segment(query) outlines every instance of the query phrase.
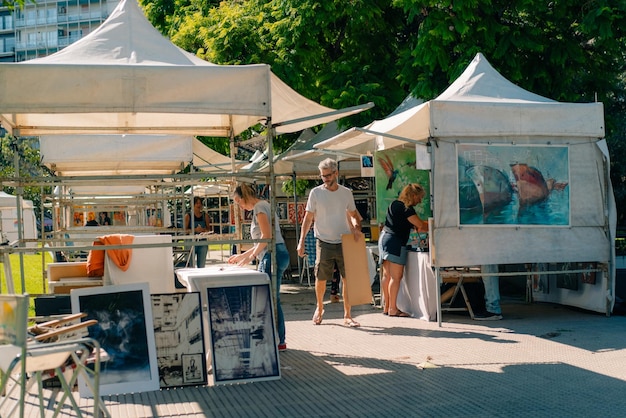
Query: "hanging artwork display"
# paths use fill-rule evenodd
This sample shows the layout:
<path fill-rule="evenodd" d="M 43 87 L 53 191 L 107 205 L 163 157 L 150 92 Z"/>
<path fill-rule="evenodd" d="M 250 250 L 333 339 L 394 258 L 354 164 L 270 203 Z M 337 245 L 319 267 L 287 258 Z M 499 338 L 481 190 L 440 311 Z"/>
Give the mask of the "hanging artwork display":
<path fill-rule="evenodd" d="M 199 291 L 189 293 L 153 294 L 151 298 L 159 377 L 159 383 L 161 388 L 191 385 L 201 385 L 207 383 L 207 374 L 202 317 L 201 312 Z"/>
<path fill-rule="evenodd" d="M 159 390 L 159 382 L 152 312 L 148 283 L 135 283 L 137 284 L 118 285 L 73 289 L 70 294 L 72 313 L 86 313 L 84 320 L 96 319 L 98 323 L 88 328 L 90 337 L 98 341 L 106 354 L 106 361 L 102 361 L 100 375 L 100 394 L 103 396 L 115 394 Z M 83 398 L 91 395 L 86 383 L 79 378 L 79 392 Z"/>
<path fill-rule="evenodd" d="M 428 170 L 416 170 L 416 165 L 415 148 L 404 148 L 379 151 L 375 152 L 375 162 L 374 162 L 376 186 L 376 218 L 382 223 L 385 219 L 387 209 L 392 202 L 397 199 L 400 193 L 405 186 L 411 183 L 417 183 L 421 185 L 427 193 L 421 203 L 414 208 L 419 218 L 425 220 L 431 217 L 430 200 L 430 179 Z"/>
<path fill-rule="evenodd" d="M 568 148 L 564 146 L 527 146 L 480 144 L 457 144 L 459 215 L 459 225 L 523 225 L 566 226 L 570 224 L 569 173 L 569 161 Z"/>

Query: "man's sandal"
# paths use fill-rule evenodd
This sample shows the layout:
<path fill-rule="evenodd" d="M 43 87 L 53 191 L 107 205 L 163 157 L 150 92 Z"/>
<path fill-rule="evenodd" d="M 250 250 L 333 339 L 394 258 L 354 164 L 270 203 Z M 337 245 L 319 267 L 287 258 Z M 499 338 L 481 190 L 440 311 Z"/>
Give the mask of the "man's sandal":
<path fill-rule="evenodd" d="M 324 311 L 323 309 L 320 315 L 318 308 L 317 310 L 317 307 L 313 316 L 313 324 L 316 325 L 320 325 L 322 322 L 322 317 L 324 313 Z"/>
<path fill-rule="evenodd" d="M 352 328 L 360 327 L 360 323 L 351 318 L 345 318 L 344 321 L 344 326 Z"/>

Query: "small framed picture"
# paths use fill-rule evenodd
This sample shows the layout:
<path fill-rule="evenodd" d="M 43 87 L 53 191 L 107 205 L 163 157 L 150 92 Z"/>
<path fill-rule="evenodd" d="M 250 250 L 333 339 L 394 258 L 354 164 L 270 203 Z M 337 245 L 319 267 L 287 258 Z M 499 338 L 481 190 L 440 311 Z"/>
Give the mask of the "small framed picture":
<path fill-rule="evenodd" d="M 105 352 L 107 360 L 101 363 L 100 380 L 100 395 L 105 396 L 121 393 L 142 392 L 159 390 L 159 382 L 152 310 L 148 283 L 133 284 L 73 289 L 70 295 L 72 313 L 86 313 L 84 320 L 96 319 L 98 323 L 88 328 L 89 336 L 98 341 Z M 89 397 L 93 395 L 81 376 L 78 383 L 81 397 Z"/>
<path fill-rule="evenodd" d="M 248 278 L 236 279 L 230 278 L 226 281 L 220 280 L 207 284 L 208 318 L 214 384 L 237 383 L 264 380 L 280 379 L 280 369 L 270 283 L 268 279 L 252 279 Z"/>
<path fill-rule="evenodd" d="M 181 357 L 182 366 L 181 375 L 183 384 L 188 385 L 206 384 L 207 378 L 204 355 L 195 353 L 197 354 L 183 354 Z"/>
<path fill-rule="evenodd" d="M 199 292 L 186 293 L 156 294 L 151 295 L 154 328 L 159 376 L 160 388 L 207 384 L 207 374 L 204 339 L 204 331 L 201 310 Z"/>

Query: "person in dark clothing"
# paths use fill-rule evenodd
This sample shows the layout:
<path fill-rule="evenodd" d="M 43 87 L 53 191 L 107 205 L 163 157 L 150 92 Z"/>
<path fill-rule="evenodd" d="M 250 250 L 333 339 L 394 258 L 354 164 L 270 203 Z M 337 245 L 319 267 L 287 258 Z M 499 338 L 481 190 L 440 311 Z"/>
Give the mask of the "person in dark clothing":
<path fill-rule="evenodd" d="M 425 196 L 425 192 L 421 185 L 414 183 L 404 187 L 397 200 L 393 201 L 388 208 L 384 226 L 379 242 L 379 252 L 382 265 L 382 277 L 381 284 L 384 300 L 383 315 L 407 317 L 411 315 L 401 311 L 397 307 L 396 302 L 407 259 L 407 251 L 406 247 L 411 229 L 415 228 L 418 232 L 428 231 L 428 222 L 420 219 L 415 212 L 414 206 L 420 203 Z"/>
<path fill-rule="evenodd" d="M 195 196 L 193 202 L 193 224 L 192 226 L 191 214 L 185 214 L 184 224 L 185 230 L 194 234 L 206 234 L 210 233 L 210 220 L 208 214 L 203 209 L 203 203 L 201 197 Z M 205 267 L 208 250 L 208 244 L 203 245 L 196 245 L 192 254 L 191 264 L 193 265 L 193 254 L 196 258 L 196 267 L 201 268 Z"/>

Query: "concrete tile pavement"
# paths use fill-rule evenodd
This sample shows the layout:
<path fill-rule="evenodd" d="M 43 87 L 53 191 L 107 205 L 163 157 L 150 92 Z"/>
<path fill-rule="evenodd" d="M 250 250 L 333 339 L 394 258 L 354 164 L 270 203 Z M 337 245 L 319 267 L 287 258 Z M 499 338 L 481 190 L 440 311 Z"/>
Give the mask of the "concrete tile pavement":
<path fill-rule="evenodd" d="M 389 318 L 371 305 L 353 307 L 353 316 L 362 323 L 361 329 L 343 327 L 342 304 L 326 304 L 323 325 L 313 326 L 314 290 L 305 286 L 285 284 L 281 296 L 287 322 L 287 351 L 280 353 L 281 380 L 232 385 L 191 387 L 106 397 L 105 401 L 113 417 L 462 417 L 581 417 L 626 415 L 626 316 L 609 317 L 550 304 L 528 304 L 515 300 L 505 300 L 503 304 L 504 320 L 491 322 L 476 322 L 461 314 L 444 314 L 442 326 L 412 318 Z M 80 399 L 81 405 L 89 405 L 89 400 Z M 77 416 L 73 411 L 66 411 L 68 416 Z M 37 405 L 33 398 L 28 405 Z"/>

